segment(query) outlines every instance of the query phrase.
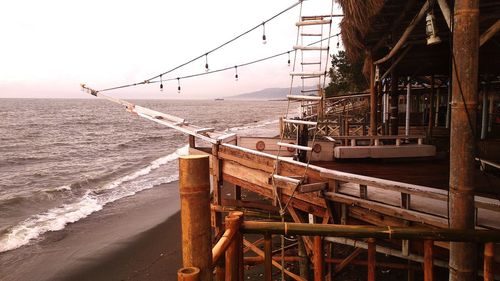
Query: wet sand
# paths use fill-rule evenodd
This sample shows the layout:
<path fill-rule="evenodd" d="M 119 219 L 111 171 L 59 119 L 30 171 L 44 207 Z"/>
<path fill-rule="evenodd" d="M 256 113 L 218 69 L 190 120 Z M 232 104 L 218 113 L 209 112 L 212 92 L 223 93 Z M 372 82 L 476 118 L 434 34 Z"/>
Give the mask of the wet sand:
<path fill-rule="evenodd" d="M 21 280 L 176 280 L 176 272 L 182 263 L 178 184 L 174 182 L 143 191 L 133 196 L 124 198 L 106 206 L 103 210 L 95 213 L 84 219 L 69 225 L 63 230 L 45 234 L 40 241 L 18 249 L 0 254 L 0 281 Z"/>

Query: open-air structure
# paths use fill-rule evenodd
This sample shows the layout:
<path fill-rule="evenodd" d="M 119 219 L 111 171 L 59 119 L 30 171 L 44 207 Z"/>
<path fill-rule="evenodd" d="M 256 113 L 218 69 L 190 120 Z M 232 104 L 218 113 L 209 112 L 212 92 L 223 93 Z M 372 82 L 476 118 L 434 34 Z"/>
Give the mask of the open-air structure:
<path fill-rule="evenodd" d="M 500 224 L 499 178 L 500 94 L 500 4 L 497 0 L 338 0 L 344 14 L 340 27 L 344 47 L 350 60 L 363 60 L 365 73 L 369 79 L 369 89 L 363 93 L 326 98 L 323 91 L 327 65 L 301 59 L 302 69 L 291 73 L 292 79 L 318 79 L 319 88 L 302 88 L 301 95 L 288 95 L 289 102 L 302 108 L 300 116 L 281 118 L 279 136 L 240 136 L 195 126 L 180 118 L 117 100 L 130 111 L 150 120 L 184 132 L 189 135 L 190 156 L 180 159 L 181 208 L 183 229 L 184 267 L 179 273 L 179 280 L 242 280 L 246 265 L 264 264 L 263 280 L 274 280 L 280 274 L 290 280 L 332 280 L 349 265 L 366 267 L 367 280 L 381 279 L 378 269 L 406 270 L 409 281 L 420 271 L 424 280 L 448 278 L 452 280 L 499 280 Z M 298 35 L 304 38 L 330 36 L 306 29 L 331 24 L 333 14 L 316 16 L 306 15 L 297 23 Z M 318 58 L 328 57 L 329 46 L 295 45 L 294 49 L 301 52 L 319 52 Z M 333 250 L 338 245 L 350 246 L 348 255 L 336 257 Z M 378 262 L 377 253 L 393 257 L 390 261 Z M 436 278 L 435 267 L 444 268 Z M 93 95 L 107 97 L 96 91 L 89 89 Z"/>

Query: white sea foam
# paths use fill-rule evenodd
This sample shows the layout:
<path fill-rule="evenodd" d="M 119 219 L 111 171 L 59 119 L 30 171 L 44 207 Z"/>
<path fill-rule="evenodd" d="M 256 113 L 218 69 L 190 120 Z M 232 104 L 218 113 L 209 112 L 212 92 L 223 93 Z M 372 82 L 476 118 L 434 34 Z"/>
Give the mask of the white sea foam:
<path fill-rule="evenodd" d="M 274 120 L 270 121 L 267 121 L 254 124 L 250 125 L 234 127 L 226 129 L 226 131 L 234 132 L 238 131 L 255 129 L 260 128 L 261 128 L 274 124 L 276 124 L 280 121 L 278 120 Z"/>
<path fill-rule="evenodd" d="M 16 225 L 8 229 L 6 233 L 0 237 L 0 252 L 3 252 L 15 249 L 27 244 L 32 240 L 49 231 L 55 231 L 62 230 L 68 223 L 72 223 L 86 217 L 95 212 L 100 210 L 107 204 L 128 196 L 131 196 L 142 190 L 149 189 L 160 184 L 168 183 L 179 179 L 177 174 L 161 177 L 156 177 L 153 179 L 148 179 L 133 181 L 170 162 L 176 160 L 179 156 L 188 154 L 188 147 L 187 145 L 170 154 L 152 161 L 148 166 L 135 172 L 120 178 L 105 186 L 102 190 L 111 190 L 113 192 L 99 193 L 89 190 L 84 196 L 74 203 L 66 204 L 32 216 Z M 125 183 L 129 183 L 123 189 L 117 188 Z M 61 186 L 61 190 L 67 190 L 67 187 Z"/>

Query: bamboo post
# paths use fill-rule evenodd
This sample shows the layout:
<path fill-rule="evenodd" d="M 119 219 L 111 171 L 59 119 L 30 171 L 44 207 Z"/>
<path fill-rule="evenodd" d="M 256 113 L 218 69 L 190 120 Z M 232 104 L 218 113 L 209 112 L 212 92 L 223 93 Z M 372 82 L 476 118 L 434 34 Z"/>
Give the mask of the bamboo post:
<path fill-rule="evenodd" d="M 373 135 L 377 135 L 376 116 L 376 101 L 377 99 L 375 87 L 375 67 L 373 64 L 371 54 L 368 58 L 368 62 L 370 66 L 370 135 L 375 136 Z"/>
<path fill-rule="evenodd" d="M 432 281 L 434 280 L 433 275 L 433 241 L 431 240 L 425 240 L 424 243 L 424 281 Z"/>
<path fill-rule="evenodd" d="M 484 281 L 494 281 L 494 272 L 493 268 L 494 264 L 493 265 L 494 259 L 494 243 L 485 243 L 484 248 Z"/>
<path fill-rule="evenodd" d="M 450 185 L 449 190 L 450 196 L 449 201 L 450 227 L 457 229 L 474 229 L 475 225 L 474 186 L 475 129 L 476 125 L 479 54 L 479 0 L 456 0 L 454 4 L 454 18 L 452 61 L 452 114 L 450 138 Z M 477 246 L 473 243 L 450 242 L 449 281 L 466 280 L 475 280 L 477 269 Z"/>
<path fill-rule="evenodd" d="M 239 229 L 243 219 L 243 212 L 231 212 L 225 219 L 226 228 L 231 229 L 236 231 L 232 240 L 229 246 L 226 251 L 225 256 L 226 263 L 225 266 L 225 281 L 240 281 L 240 271 L 243 272 L 243 264 L 240 260 L 243 256 L 242 235 Z"/>
<path fill-rule="evenodd" d="M 373 238 L 369 238 L 367 242 L 368 242 L 368 255 L 367 259 L 368 263 L 367 268 L 368 273 L 367 280 L 370 281 L 375 281 L 376 271 L 376 246 L 375 239 Z"/>
<path fill-rule="evenodd" d="M 393 135 L 397 135 L 399 134 L 398 130 L 399 122 L 399 114 L 398 107 L 399 103 L 398 80 L 398 76 L 395 70 L 394 69 L 391 73 L 391 84 L 390 107 L 390 134 Z"/>
<path fill-rule="evenodd" d="M 313 263 L 314 265 L 314 281 L 324 281 L 323 258 L 324 260 L 323 252 L 323 248 L 322 237 L 320 236 L 314 236 L 314 253 L 313 257 L 314 261 Z"/>
<path fill-rule="evenodd" d="M 222 190 L 221 192 L 222 184 L 222 160 L 218 158 L 219 144 L 212 144 L 212 154 L 213 158 L 212 165 L 212 176 L 213 198 L 213 204 L 221 206 L 222 202 L 221 198 L 222 196 Z M 214 224 L 215 232 L 215 236 L 219 236 L 222 231 L 222 214 L 215 212 L 211 212 L 212 220 Z"/>
<path fill-rule="evenodd" d="M 405 125 L 405 135 L 408 136 L 410 135 L 410 127 L 411 107 L 411 81 L 410 76 L 408 76 L 407 81 L 407 91 L 406 100 Z"/>
<path fill-rule="evenodd" d="M 264 237 L 264 255 L 265 253 L 264 260 L 264 280 L 267 281 L 272 281 L 272 238 L 271 234 L 265 234 Z"/>
<path fill-rule="evenodd" d="M 189 155 L 179 157 L 179 173 L 181 210 L 183 267 L 197 267 L 201 270 L 199 275 L 201 281 L 207 281 L 212 280 L 212 260 L 211 237 L 210 208 L 209 158 L 207 155 Z"/>
<path fill-rule="evenodd" d="M 432 138 L 432 134 L 433 124 L 434 120 L 433 120 L 435 92 L 435 79 L 433 74 L 431 77 L 431 89 L 429 101 L 428 116 L 428 130 L 427 134 L 429 142 Z"/>
<path fill-rule="evenodd" d="M 179 269 L 178 272 L 177 271 L 178 281 L 199 281 L 200 279 L 200 269 L 196 267 L 186 267 Z"/>

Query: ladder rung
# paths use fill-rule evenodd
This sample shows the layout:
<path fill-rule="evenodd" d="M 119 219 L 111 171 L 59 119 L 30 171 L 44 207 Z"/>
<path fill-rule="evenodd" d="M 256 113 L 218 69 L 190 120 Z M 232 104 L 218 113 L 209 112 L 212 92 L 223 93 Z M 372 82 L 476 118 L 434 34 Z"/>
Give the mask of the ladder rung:
<path fill-rule="evenodd" d="M 288 123 L 299 124 L 315 126 L 317 125 L 317 122 L 309 121 L 300 120 L 292 119 L 283 119 L 284 122 Z"/>
<path fill-rule="evenodd" d="M 327 47 L 310 46 L 304 46 L 296 45 L 292 47 L 294 48 L 292 49 L 296 50 L 311 51 L 318 51 L 327 50 L 330 48 L 326 46 Z"/>
<path fill-rule="evenodd" d="M 289 74 L 292 76 L 300 76 L 315 77 L 319 77 L 326 74 L 323 72 L 293 72 Z"/>
<path fill-rule="evenodd" d="M 321 64 L 321 62 L 302 62 L 301 65 L 317 65 Z"/>
<path fill-rule="evenodd" d="M 212 128 L 203 128 L 195 130 L 195 133 L 199 134 L 201 133 L 212 132 L 216 129 Z"/>
<path fill-rule="evenodd" d="M 299 95 L 287 95 L 287 98 L 291 100 L 309 100 L 313 101 L 320 100 L 323 98 L 319 96 L 315 96 Z"/>
<path fill-rule="evenodd" d="M 299 179 L 292 178 L 284 176 L 277 175 L 273 175 L 273 178 L 275 181 L 289 183 L 295 185 L 299 185 L 301 182 L 301 180 Z"/>
<path fill-rule="evenodd" d="M 312 20 L 322 20 L 326 17 L 330 17 L 328 16 L 324 16 L 321 15 L 317 16 L 303 16 L 301 17 L 303 21 Z"/>
<path fill-rule="evenodd" d="M 296 26 L 316 25 L 330 24 L 333 21 L 329 20 L 313 20 L 309 21 L 301 21 L 296 23 Z"/>
<path fill-rule="evenodd" d="M 298 191 L 300 193 L 305 193 L 318 191 L 326 189 L 327 185 L 327 183 L 325 182 L 317 182 L 319 183 L 314 183 L 304 184 L 300 185 Z"/>
<path fill-rule="evenodd" d="M 321 90 L 319 89 L 310 89 L 308 90 L 301 90 L 301 93 L 305 93 L 318 92 Z"/>
<path fill-rule="evenodd" d="M 293 148 L 299 150 L 307 151 L 311 151 L 313 149 L 310 147 L 298 145 L 287 143 L 278 142 L 277 145 L 289 148 Z"/>
<path fill-rule="evenodd" d="M 307 107 L 316 106 L 320 104 L 318 103 L 309 103 L 301 105 L 301 107 Z"/>
<path fill-rule="evenodd" d="M 322 34 L 320 33 L 301 33 L 301 36 L 322 36 Z"/>

